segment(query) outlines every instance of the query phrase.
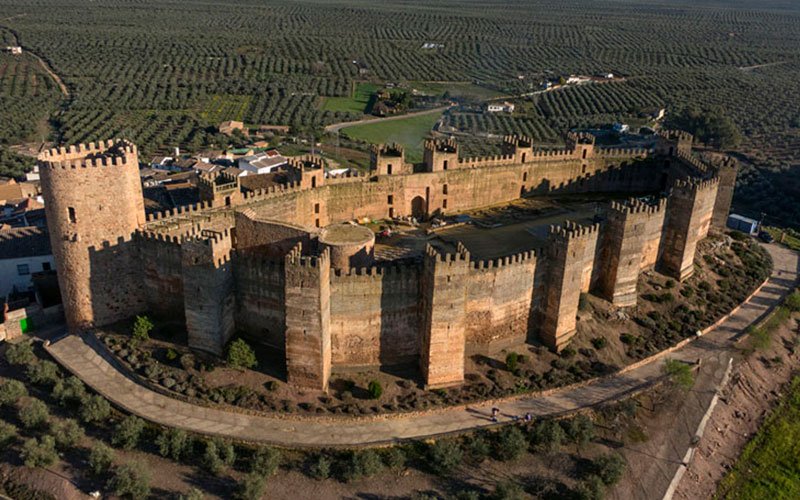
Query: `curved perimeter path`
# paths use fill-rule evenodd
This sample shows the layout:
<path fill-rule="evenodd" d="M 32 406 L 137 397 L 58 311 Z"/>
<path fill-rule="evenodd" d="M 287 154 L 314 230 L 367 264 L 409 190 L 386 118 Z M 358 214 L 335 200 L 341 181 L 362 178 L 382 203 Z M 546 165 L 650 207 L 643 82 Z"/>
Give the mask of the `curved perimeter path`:
<path fill-rule="evenodd" d="M 98 392 L 126 411 L 158 424 L 176 427 L 199 433 L 224 436 L 232 439 L 294 447 L 313 446 L 341 447 L 389 443 L 405 439 L 428 437 L 493 425 L 489 418 L 491 403 L 451 408 L 422 414 L 394 416 L 376 420 L 295 420 L 279 417 L 253 416 L 193 405 L 154 392 L 132 381 L 119 371 L 104 356 L 106 351 L 96 351 L 80 337 L 71 335 L 51 344 L 47 348 L 54 358 Z M 746 327 L 766 314 L 795 286 L 798 275 L 798 254 L 776 245 L 766 245 L 774 261 L 773 273 L 767 284 L 754 296 L 719 326 L 702 337 L 671 353 L 668 357 L 690 361 L 717 359 L 732 347 L 732 342 Z M 621 398 L 648 386 L 661 376 L 662 364 L 660 358 L 629 371 L 598 380 L 580 387 L 566 387 L 546 395 L 525 397 L 501 403 L 501 423 L 512 421 L 511 416 L 529 412 L 535 416 L 560 415 Z"/>

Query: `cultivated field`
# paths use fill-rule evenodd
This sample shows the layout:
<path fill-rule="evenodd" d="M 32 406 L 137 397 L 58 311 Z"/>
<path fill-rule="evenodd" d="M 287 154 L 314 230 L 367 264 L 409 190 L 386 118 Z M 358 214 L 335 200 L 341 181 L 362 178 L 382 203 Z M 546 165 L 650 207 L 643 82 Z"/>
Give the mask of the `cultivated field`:
<path fill-rule="evenodd" d="M 800 176 L 794 175 L 800 163 L 800 11 L 798 3 L 784 0 L 718 2 L 706 0 L 675 6 L 649 0 L 575 0 L 559 2 L 509 0 L 487 5 L 478 1 L 435 0 L 424 2 L 225 0 L 212 4 L 200 0 L 72 1 L 67 9 L 61 0 L 0 0 L 0 36 L 5 44 L 17 43 L 41 58 L 62 79 L 71 94 L 66 97 L 37 77 L 20 80 L 38 88 L 22 100 L 19 91 L 0 85 L 0 145 L 42 140 L 39 124 L 48 119 L 54 140 L 71 143 L 121 135 L 131 138 L 148 154 L 178 146 L 191 150 L 218 142 L 213 126 L 221 119 L 240 119 L 249 124 L 284 124 L 317 135 L 323 125 L 361 118 L 367 100 L 365 83 L 379 87 L 388 83 L 465 100 L 467 107 L 450 113 L 446 124 L 468 135 L 522 133 L 544 143 L 557 143 L 568 128 L 606 125 L 618 120 L 636 125 L 664 106 L 669 118 L 712 141 L 722 133 L 724 146 L 746 161 L 735 205 L 751 216 L 766 211 L 777 225 L 797 225 L 800 217 Z M 619 77 L 607 83 L 572 86 L 537 94 L 543 79 L 608 73 Z M 500 96 L 514 100 L 518 107 L 513 115 L 493 116 L 479 113 L 481 101 Z M 2 170 L 8 172 L 12 160 L 2 159 Z M 712 119 L 685 119 L 694 112 Z"/>
<path fill-rule="evenodd" d="M 398 143 L 405 147 L 407 161 L 416 162 L 422 161 L 423 141 L 434 125 L 439 120 L 440 115 L 436 113 L 431 113 L 383 122 L 378 121 L 371 123 L 344 128 L 341 133 L 351 139 L 365 141 L 371 143 Z"/>

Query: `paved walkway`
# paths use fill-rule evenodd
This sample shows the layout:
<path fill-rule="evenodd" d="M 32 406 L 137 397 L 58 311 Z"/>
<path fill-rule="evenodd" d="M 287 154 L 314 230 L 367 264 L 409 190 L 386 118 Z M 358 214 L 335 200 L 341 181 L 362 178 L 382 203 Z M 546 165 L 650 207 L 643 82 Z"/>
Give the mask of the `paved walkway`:
<path fill-rule="evenodd" d="M 155 423 L 182 428 L 194 432 L 224 436 L 240 440 L 265 442 L 284 446 L 339 446 L 389 443 L 397 440 L 427 437 L 492 425 L 488 415 L 491 408 L 489 404 L 446 409 L 422 415 L 395 417 L 377 420 L 292 420 L 279 417 L 246 415 L 193 405 L 156 393 L 134 382 L 112 366 L 107 360 L 79 337 L 71 335 L 50 345 L 47 349 L 59 362 L 98 392 L 123 409 Z M 765 287 L 719 327 L 669 356 L 676 359 L 691 360 L 703 359 L 715 362 L 731 348 L 731 341 L 750 324 L 761 317 L 795 286 L 798 275 L 798 255 L 778 245 L 767 245 L 774 260 L 773 275 Z M 501 422 L 511 420 L 510 416 L 529 412 L 536 416 L 557 415 L 620 398 L 655 381 L 661 375 L 662 363 L 657 361 L 619 375 L 597 381 L 579 388 L 565 388 L 550 395 L 525 397 L 501 404 Z"/>

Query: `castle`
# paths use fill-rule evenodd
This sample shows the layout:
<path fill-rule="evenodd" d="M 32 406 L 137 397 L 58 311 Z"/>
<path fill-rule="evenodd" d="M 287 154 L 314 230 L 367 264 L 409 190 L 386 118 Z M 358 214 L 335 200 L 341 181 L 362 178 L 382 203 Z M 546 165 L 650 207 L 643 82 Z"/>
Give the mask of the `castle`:
<path fill-rule="evenodd" d="M 563 348 L 574 334 L 580 293 L 592 292 L 620 307 L 636 305 L 638 274 L 653 267 L 680 281 L 692 275 L 695 248 L 712 226 L 723 227 L 730 207 L 738 165 L 731 159 L 710 166 L 692 155 L 692 137 L 682 131 L 661 132 L 653 149 L 600 148 L 591 135 L 569 133 L 566 148 L 541 151 L 527 137 L 505 137 L 501 156 L 462 158 L 455 140 L 426 140 L 423 165 L 406 163 L 403 148 L 393 144 L 373 147 L 369 175 L 326 176 L 321 158 L 310 156 L 290 160 L 283 183 L 264 189 L 246 191 L 237 178 L 219 174 L 200 178 L 201 204 L 145 217 L 136 146 L 123 140 L 53 149 L 40 154 L 39 164 L 49 226 L 68 326 L 74 330 L 105 325 L 147 311 L 185 320 L 190 347 L 219 355 L 235 330 L 282 353 L 289 384 L 326 391 L 331 370 L 417 363 L 426 386 L 436 388 L 462 383 L 466 355 L 500 349 L 535 337 L 555 351 Z M 374 235 L 367 228 L 340 224 L 354 219 L 411 216 L 423 219 L 511 201 L 524 196 L 598 192 L 661 195 L 653 204 L 632 199 L 608 202 L 603 224 L 551 226 L 544 248 L 489 260 L 474 259 L 464 244 L 447 254 L 429 245 L 421 258 L 378 262 L 374 255 Z"/>

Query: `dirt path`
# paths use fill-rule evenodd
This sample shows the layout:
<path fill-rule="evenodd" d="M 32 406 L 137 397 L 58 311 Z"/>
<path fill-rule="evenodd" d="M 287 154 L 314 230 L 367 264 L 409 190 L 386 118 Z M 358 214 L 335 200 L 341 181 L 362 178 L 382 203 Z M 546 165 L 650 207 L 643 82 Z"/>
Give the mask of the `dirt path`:
<path fill-rule="evenodd" d="M 752 71 L 756 69 L 774 66 L 781 65 L 788 63 L 790 61 L 780 61 L 776 62 L 768 63 L 756 65 L 743 67 L 738 67 L 738 69 L 746 72 L 748 71 Z"/>
<path fill-rule="evenodd" d="M 70 91 L 61 78 L 42 57 L 32 51 L 27 47 L 21 45 L 18 36 L 14 30 L 6 26 L 0 26 L 0 28 L 7 30 L 11 34 L 14 39 L 14 45 L 20 46 L 23 48 L 23 52 L 28 54 L 35 58 L 46 73 L 55 81 L 63 95 L 68 99 L 71 97 Z M 1 21 L 8 21 L 17 18 L 26 16 L 28 14 L 18 14 L 20 15 L 13 16 L 0 20 Z"/>
<path fill-rule="evenodd" d="M 436 108 L 383 118 L 379 117 L 361 119 L 361 120 L 345 122 L 341 122 L 329 125 L 324 128 L 325 132 L 337 132 L 344 128 L 371 123 L 381 123 L 389 121 L 399 120 L 424 115 L 438 113 L 442 113 L 450 108 L 452 106 L 444 106 Z"/>

